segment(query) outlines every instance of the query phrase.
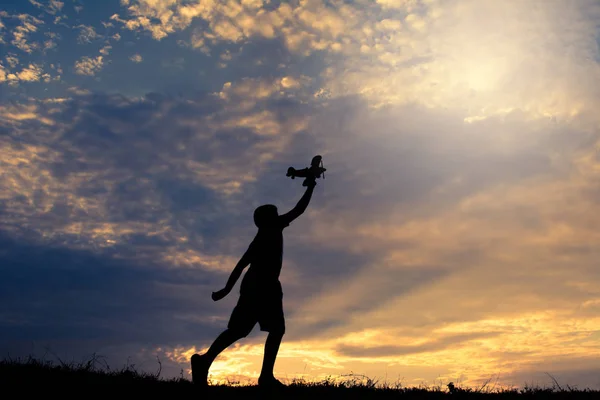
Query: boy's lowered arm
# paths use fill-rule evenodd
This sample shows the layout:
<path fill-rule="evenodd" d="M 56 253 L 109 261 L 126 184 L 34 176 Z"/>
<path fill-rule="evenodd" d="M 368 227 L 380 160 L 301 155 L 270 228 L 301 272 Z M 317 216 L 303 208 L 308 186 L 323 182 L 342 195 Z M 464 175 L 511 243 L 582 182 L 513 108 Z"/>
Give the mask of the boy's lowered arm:
<path fill-rule="evenodd" d="M 244 269 L 250 264 L 251 260 L 250 253 L 250 249 L 248 249 L 239 261 L 232 272 L 226 284 L 225 288 L 218 291 L 212 293 L 212 300 L 217 301 L 225 297 L 232 289 L 241 275 Z"/>
<path fill-rule="evenodd" d="M 288 224 L 300 216 L 306 209 L 311 199 L 316 183 L 313 179 L 313 181 L 309 183 L 305 192 L 297 204 L 293 209 L 279 217 L 284 220 L 286 224 Z"/>

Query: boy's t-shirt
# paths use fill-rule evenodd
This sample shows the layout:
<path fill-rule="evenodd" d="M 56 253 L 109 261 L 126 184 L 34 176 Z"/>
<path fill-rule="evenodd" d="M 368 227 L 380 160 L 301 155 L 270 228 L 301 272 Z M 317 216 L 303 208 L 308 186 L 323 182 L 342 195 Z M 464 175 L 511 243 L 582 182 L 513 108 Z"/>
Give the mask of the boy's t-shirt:
<path fill-rule="evenodd" d="M 240 293 L 244 295 L 269 295 L 282 293 L 279 278 L 282 266 L 283 246 L 283 229 L 290 225 L 281 215 L 274 226 L 260 229 L 249 247 L 250 266 L 242 281 L 240 289 Z"/>

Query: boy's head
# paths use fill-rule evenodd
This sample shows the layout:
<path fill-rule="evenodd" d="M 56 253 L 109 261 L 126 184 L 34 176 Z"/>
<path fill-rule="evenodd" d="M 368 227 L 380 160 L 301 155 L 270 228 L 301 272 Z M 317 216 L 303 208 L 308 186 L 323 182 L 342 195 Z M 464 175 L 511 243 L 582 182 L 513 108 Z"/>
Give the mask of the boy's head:
<path fill-rule="evenodd" d="M 276 221 L 278 214 L 277 207 L 271 204 L 266 204 L 259 207 L 255 209 L 254 214 L 254 220 L 255 224 L 259 229 L 262 228 L 267 227 Z"/>

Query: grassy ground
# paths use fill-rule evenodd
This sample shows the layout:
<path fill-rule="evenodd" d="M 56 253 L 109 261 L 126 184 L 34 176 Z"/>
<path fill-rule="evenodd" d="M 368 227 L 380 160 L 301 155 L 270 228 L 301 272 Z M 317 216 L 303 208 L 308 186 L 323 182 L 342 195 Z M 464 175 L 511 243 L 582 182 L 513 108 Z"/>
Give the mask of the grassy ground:
<path fill-rule="evenodd" d="M 208 398 L 221 400 L 236 399 L 329 399 L 447 399 L 451 398 L 472 399 L 600 399 L 600 391 L 574 389 L 569 387 L 563 388 L 556 383 L 552 388 L 499 389 L 486 387 L 476 389 L 456 387 L 450 383 L 447 387 L 419 388 L 405 388 L 400 385 L 379 384 L 369 379 L 362 379 L 353 378 L 343 381 L 326 380 L 318 383 L 310 383 L 295 381 L 283 390 L 267 392 L 255 386 L 229 386 L 225 385 L 211 386 L 206 391 L 199 391 L 189 380 L 182 377 L 168 380 L 160 378 L 160 370 L 156 374 L 140 373 L 129 367 L 125 367 L 119 370 L 98 367 L 97 360 L 93 359 L 85 363 L 77 364 L 57 363 L 30 358 L 25 360 L 0 360 L 0 381 L 3 389 L 14 388 L 21 394 L 34 393 L 57 394 L 63 397 L 96 397 L 100 395 L 111 395 L 111 398 L 138 395 L 167 396 L 171 398 L 182 395 L 197 399 Z"/>

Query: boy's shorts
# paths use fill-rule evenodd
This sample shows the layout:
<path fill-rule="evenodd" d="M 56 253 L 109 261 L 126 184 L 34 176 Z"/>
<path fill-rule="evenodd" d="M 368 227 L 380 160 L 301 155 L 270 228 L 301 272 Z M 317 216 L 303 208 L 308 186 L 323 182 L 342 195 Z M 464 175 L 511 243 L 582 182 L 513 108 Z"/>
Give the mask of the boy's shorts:
<path fill-rule="evenodd" d="M 245 294 L 241 294 L 237 304 L 232 312 L 227 328 L 243 332 L 248 335 L 258 321 L 261 330 L 268 332 L 277 331 L 284 332 L 285 328 L 285 322 L 283 310 L 283 295 L 281 291 L 271 290 L 259 293 Z"/>

